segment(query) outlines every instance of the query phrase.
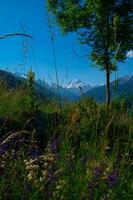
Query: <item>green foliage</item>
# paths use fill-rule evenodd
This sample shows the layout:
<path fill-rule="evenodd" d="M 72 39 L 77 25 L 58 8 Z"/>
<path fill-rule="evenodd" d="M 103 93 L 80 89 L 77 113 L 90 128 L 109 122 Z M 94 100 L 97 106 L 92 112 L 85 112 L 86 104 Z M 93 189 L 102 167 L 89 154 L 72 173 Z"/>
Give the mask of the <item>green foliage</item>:
<path fill-rule="evenodd" d="M 79 33 L 81 42 L 82 44 L 89 45 L 92 49 L 91 56 L 93 61 L 95 61 L 103 70 L 108 59 L 110 66 L 110 71 L 116 68 L 114 60 L 121 61 L 126 58 L 126 51 L 130 50 L 133 46 L 132 41 L 133 37 L 132 32 L 132 1 L 122 1 L 112 0 L 114 1 L 97 0 L 95 1 L 91 0 L 79 1 L 81 0 L 75 1 L 71 0 L 67 1 L 61 0 L 63 1 L 54 1 L 48 0 L 48 8 L 55 16 L 64 33 L 76 31 Z"/>
<path fill-rule="evenodd" d="M 95 62 L 96 66 L 103 70 L 106 70 L 106 103 L 110 105 L 110 73 L 117 69 L 117 62 L 126 60 L 126 54 L 128 50 L 132 49 L 133 45 L 133 33 L 132 35 L 133 30 L 132 21 L 133 17 L 132 6 L 132 0 L 94 0 L 96 1 L 90 0 L 75 0 L 77 1 L 69 0 L 66 1 L 62 0 L 51 1 L 53 0 L 47 0 L 48 4 L 48 10 L 53 13 L 57 21 L 64 33 L 73 32 L 78 32 L 80 43 L 88 46 L 88 52 L 92 51 L 91 52 L 91 59 Z"/>
<path fill-rule="evenodd" d="M 0 166 L 1 177 L 0 182 L 0 199 L 29 199 L 68 200 L 82 200 L 91 199 L 99 200 L 106 199 L 115 200 L 120 199 L 124 200 L 128 199 L 132 199 L 133 190 L 132 189 L 132 180 L 131 176 L 132 172 L 131 157 L 132 149 L 131 149 L 133 130 L 133 120 L 126 109 L 124 101 L 120 100 L 113 102 L 110 108 L 104 105 L 101 105 L 90 99 L 85 98 L 76 103 L 64 103 L 62 109 L 62 114 L 58 108 L 57 102 L 48 102 L 40 105 L 41 113 L 38 112 L 33 115 L 35 120 L 32 124 L 34 132 L 29 131 L 29 138 L 22 135 L 22 139 L 17 135 L 14 143 L 9 140 L 4 153 L 1 153 L 5 147 L 0 143 Z M 20 91 L 11 92 L 1 89 L 1 104 L 5 109 L 0 108 L 0 112 L 2 116 L 6 116 L 12 113 L 12 119 L 17 119 L 18 124 L 23 127 L 27 120 L 21 113 L 21 109 L 24 109 L 31 120 L 31 109 L 27 100 L 27 90 Z M 42 142 L 42 137 L 40 137 L 43 147 L 39 146 L 36 135 L 41 129 L 46 141 Z M 56 110 L 56 114 L 51 112 Z M 45 120 L 42 122 L 43 116 Z M 61 120 L 57 117 L 60 116 Z M 10 103 L 8 107 L 9 99 Z"/>
<path fill-rule="evenodd" d="M 32 70 L 30 70 L 27 75 L 27 87 L 28 97 L 29 105 L 31 110 L 37 110 L 39 105 L 37 103 L 37 99 L 35 87 L 35 73 L 32 72 Z"/>
<path fill-rule="evenodd" d="M 0 96 L 0 114 L 1 118 L 3 116 L 11 117 L 9 118 L 16 119 L 20 114 L 21 113 L 25 110 L 25 111 L 28 110 L 29 105 L 28 104 L 27 100 L 26 91 L 24 90 L 20 90 L 18 91 L 5 91 L 4 93 L 2 92 Z"/>

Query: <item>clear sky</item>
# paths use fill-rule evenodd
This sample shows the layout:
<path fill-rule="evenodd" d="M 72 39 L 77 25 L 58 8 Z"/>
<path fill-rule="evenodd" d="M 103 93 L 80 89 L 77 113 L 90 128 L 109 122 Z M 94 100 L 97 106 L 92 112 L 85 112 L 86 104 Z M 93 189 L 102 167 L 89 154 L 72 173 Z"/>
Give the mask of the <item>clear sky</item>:
<path fill-rule="evenodd" d="M 50 79 L 55 82 L 55 70 L 53 60 L 51 44 L 50 35 L 48 31 L 47 20 L 47 15 L 45 7 L 46 0 L 0 0 L 0 35 L 16 32 L 22 32 L 22 27 L 24 26 L 28 33 L 32 35 L 34 41 L 29 42 L 30 46 L 29 50 L 24 53 L 23 48 L 24 38 L 17 37 L 0 40 L 0 69 L 6 69 L 14 71 L 22 72 L 26 73 L 27 70 L 32 67 L 36 74 L 36 78 L 40 77 L 50 81 Z M 55 28 L 55 47 L 56 59 L 58 70 L 58 75 L 61 83 L 65 83 L 74 79 L 80 79 L 85 82 L 92 84 L 101 84 L 105 82 L 105 73 L 91 67 L 91 62 L 86 58 L 83 55 L 81 46 L 77 42 L 75 34 L 70 34 L 66 36 L 62 36 L 58 28 Z M 118 76 L 133 75 L 133 58 L 128 58 L 124 64 L 119 64 Z M 75 51 L 82 56 L 78 58 L 73 52 L 73 48 L 77 50 Z M 114 73 L 111 77 L 114 78 Z M 25 62 L 26 56 L 27 54 L 27 58 Z"/>

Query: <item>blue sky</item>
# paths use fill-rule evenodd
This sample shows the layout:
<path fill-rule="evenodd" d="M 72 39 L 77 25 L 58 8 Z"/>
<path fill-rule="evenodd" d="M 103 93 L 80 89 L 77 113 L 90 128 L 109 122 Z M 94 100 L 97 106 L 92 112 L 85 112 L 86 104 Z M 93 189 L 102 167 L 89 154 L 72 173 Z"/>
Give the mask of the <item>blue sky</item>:
<path fill-rule="evenodd" d="M 24 60 L 25 55 L 22 49 L 23 47 L 24 38 L 17 37 L 0 40 L 0 69 L 4 69 L 26 73 L 28 69 L 32 67 L 32 68 L 36 73 L 36 77 L 44 78 L 45 80 L 50 81 L 50 79 L 55 82 L 55 71 L 52 52 L 50 36 L 48 29 L 46 15 L 47 17 L 45 6 L 46 0 L 1 0 L 0 13 L 0 35 L 15 32 L 22 32 L 22 25 L 24 26 L 28 33 L 32 35 L 34 41 L 29 42 L 31 47 L 27 52 L 27 57 L 26 64 Z M 58 74 L 61 84 L 78 78 L 85 82 L 92 84 L 101 84 L 105 82 L 105 72 L 102 72 L 95 68 L 91 67 L 91 62 L 87 58 L 83 56 L 82 50 L 83 48 L 79 45 L 75 34 L 70 34 L 66 36 L 62 36 L 59 29 L 55 27 L 55 39 L 56 59 L 58 70 Z M 133 76 L 133 58 L 128 58 L 126 62 L 119 64 L 119 69 L 117 73 L 119 77 L 132 74 Z M 82 55 L 81 57 L 77 57 L 73 52 L 73 46 L 80 55 Z M 116 76 L 113 72 L 112 79 Z"/>

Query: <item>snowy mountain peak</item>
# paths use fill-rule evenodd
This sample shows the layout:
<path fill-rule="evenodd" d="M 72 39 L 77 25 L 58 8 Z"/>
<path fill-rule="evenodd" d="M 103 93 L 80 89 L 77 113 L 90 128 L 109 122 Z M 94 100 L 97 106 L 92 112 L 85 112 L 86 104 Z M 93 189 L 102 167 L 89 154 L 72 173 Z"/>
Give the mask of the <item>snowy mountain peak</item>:
<path fill-rule="evenodd" d="M 64 89 L 65 88 L 69 89 L 74 88 L 72 89 L 76 88 L 83 87 L 87 85 L 87 84 L 78 79 L 73 79 L 75 80 L 71 81 L 64 85 Z"/>
<path fill-rule="evenodd" d="M 90 85 L 86 83 L 85 83 L 79 79 L 74 79 L 74 80 L 67 83 L 68 84 L 63 85 L 63 89 L 64 88 L 74 93 L 74 94 L 79 95 L 81 94 L 81 92 L 80 88 L 82 88 L 82 91 L 85 92 L 93 88 L 94 87 Z"/>

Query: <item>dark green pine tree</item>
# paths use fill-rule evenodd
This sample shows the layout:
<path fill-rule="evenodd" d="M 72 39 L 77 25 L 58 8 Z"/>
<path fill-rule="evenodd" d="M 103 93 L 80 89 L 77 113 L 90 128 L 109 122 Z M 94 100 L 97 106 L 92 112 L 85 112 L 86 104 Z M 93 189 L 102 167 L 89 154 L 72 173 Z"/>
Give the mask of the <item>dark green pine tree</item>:
<path fill-rule="evenodd" d="M 89 50 L 91 46 L 91 58 L 94 62 L 96 67 L 98 67 L 102 70 L 105 70 L 106 74 L 106 104 L 110 104 L 110 76 L 111 72 L 117 69 L 116 63 L 120 62 L 125 60 L 127 51 L 133 48 L 133 0 L 47 0 L 48 5 L 48 9 L 55 17 L 62 30 L 65 34 L 69 32 L 77 32 L 79 38 L 81 43 L 88 46 L 88 56 L 89 54 Z"/>

